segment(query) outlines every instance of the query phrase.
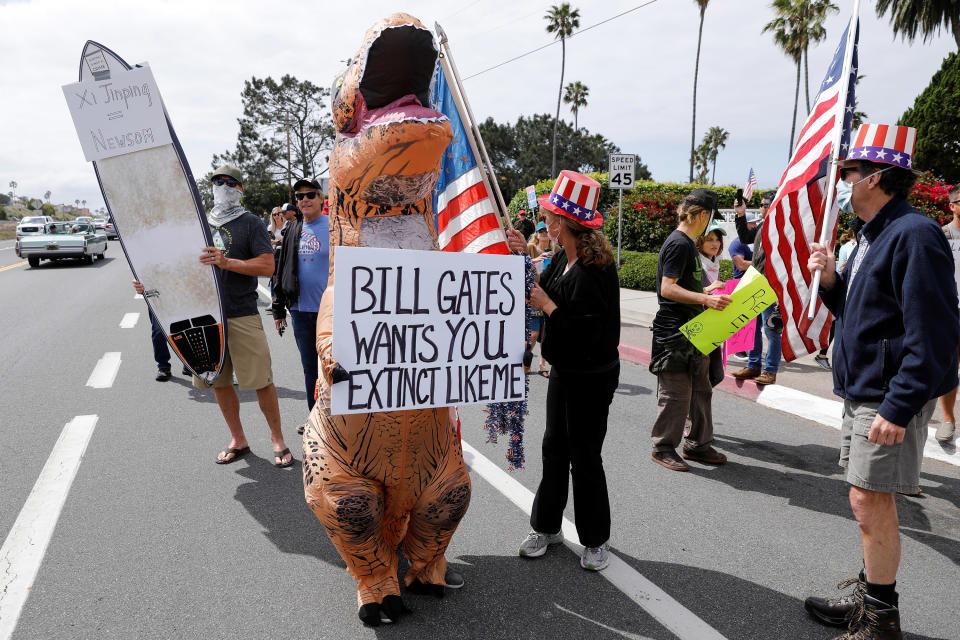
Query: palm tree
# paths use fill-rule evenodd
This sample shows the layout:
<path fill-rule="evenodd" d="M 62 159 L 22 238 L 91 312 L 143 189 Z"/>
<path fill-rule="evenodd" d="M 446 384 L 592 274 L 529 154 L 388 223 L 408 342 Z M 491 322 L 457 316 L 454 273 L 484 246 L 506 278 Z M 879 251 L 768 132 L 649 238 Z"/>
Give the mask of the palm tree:
<path fill-rule="evenodd" d="M 724 148 L 729 136 L 729 132 L 720 127 L 713 126 L 709 129 L 705 136 L 704 141 L 709 150 L 708 155 L 710 161 L 712 165 L 711 184 L 715 184 L 715 175 L 716 161 L 720 150 Z"/>
<path fill-rule="evenodd" d="M 796 85 L 794 107 L 791 126 L 790 145 L 788 151 L 788 159 L 792 155 L 794 143 L 795 129 L 798 106 L 801 71 L 801 64 L 804 47 L 804 40 L 799 29 L 803 27 L 795 22 L 795 15 L 794 4 L 804 0 L 774 0 L 772 5 L 777 17 L 763 27 L 763 32 L 772 32 L 775 43 L 796 63 Z"/>
<path fill-rule="evenodd" d="M 49 189 L 44 194 L 44 199 L 45 199 L 48 204 L 49 204 L 52 193 Z"/>
<path fill-rule="evenodd" d="M 570 108 L 575 118 L 575 131 L 578 130 L 578 115 L 580 108 L 587 106 L 587 98 L 590 89 L 579 81 L 567 84 L 563 99 L 564 103 L 571 104 Z"/>
<path fill-rule="evenodd" d="M 695 152 L 696 118 L 696 100 L 698 77 L 700 50 L 701 52 L 702 33 L 705 11 L 710 0 L 696 0 L 700 10 L 700 18 L 698 36 L 697 52 L 695 62 L 695 70 L 693 92 L 692 125 L 690 155 L 690 168 L 689 181 L 693 183 Z"/>
<path fill-rule="evenodd" d="M 86 200 L 82 200 L 81 203 L 83 208 L 86 208 Z"/>
<path fill-rule="evenodd" d="M 572 35 L 573 31 L 579 27 L 579 19 L 580 15 L 578 9 L 571 9 L 569 3 L 565 2 L 559 5 L 553 5 L 544 18 L 548 23 L 545 31 L 555 34 L 555 38 L 561 40 L 562 54 L 561 74 L 556 113 L 554 124 L 552 148 L 552 170 L 551 177 L 555 177 L 557 173 L 557 140 L 560 106 L 563 93 L 563 79 L 565 68 L 565 40 Z"/>
<path fill-rule="evenodd" d="M 809 45 L 824 41 L 826 34 L 823 24 L 828 12 L 839 12 L 838 7 L 829 0 L 810 0 L 798 3 L 798 9 L 806 9 L 801 17 L 805 26 L 803 40 L 803 52 L 804 80 L 807 112 L 809 113 L 811 107 L 810 102 L 808 56 Z"/>
<path fill-rule="evenodd" d="M 878 16 L 883 17 L 889 7 L 891 11 L 891 22 L 895 36 L 899 35 L 908 40 L 914 40 L 919 32 L 923 37 L 924 42 L 933 36 L 939 33 L 941 26 L 950 28 L 959 49 L 960 47 L 960 3 L 956 0 L 877 0 L 876 8 Z"/>

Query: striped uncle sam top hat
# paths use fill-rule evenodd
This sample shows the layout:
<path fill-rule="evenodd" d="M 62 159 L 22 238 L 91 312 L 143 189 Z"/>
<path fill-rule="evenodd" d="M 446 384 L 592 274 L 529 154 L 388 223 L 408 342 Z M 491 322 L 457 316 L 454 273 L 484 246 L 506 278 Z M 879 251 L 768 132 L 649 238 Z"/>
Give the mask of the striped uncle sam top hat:
<path fill-rule="evenodd" d="M 538 203 L 546 209 L 556 214 L 565 216 L 588 228 L 599 228 L 603 223 L 602 216 L 597 212 L 597 208 L 601 184 L 595 180 L 580 173 L 568 170 L 563 170 L 557 179 L 550 194 L 544 194 L 538 198 Z"/>
<path fill-rule="evenodd" d="M 887 164 L 914 171 L 913 160 L 916 143 L 916 129 L 908 126 L 872 124 L 865 123 L 860 125 L 850 151 L 845 157 L 845 161 L 854 161 L 863 160 L 875 163 Z"/>

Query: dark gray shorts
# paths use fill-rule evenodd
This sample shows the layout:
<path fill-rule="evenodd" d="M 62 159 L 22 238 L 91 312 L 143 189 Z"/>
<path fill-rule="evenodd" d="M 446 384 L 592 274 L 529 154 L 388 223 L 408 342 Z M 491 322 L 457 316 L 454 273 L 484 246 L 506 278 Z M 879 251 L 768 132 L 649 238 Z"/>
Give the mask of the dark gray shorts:
<path fill-rule="evenodd" d="M 936 399 L 931 399 L 911 420 L 907 426 L 904 441 L 895 445 L 879 445 L 869 441 L 869 433 L 880 402 L 858 402 L 845 400 L 842 424 L 840 464 L 847 472 L 846 482 L 864 489 L 889 493 L 897 492 L 916 493 L 919 487 L 919 479 L 924 447 L 928 432 L 928 424 L 936 405 Z"/>

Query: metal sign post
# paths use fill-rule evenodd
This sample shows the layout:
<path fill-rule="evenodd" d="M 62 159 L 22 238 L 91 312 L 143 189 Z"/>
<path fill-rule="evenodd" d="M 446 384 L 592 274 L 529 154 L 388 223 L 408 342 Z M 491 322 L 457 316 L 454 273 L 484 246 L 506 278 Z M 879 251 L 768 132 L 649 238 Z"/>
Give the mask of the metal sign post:
<path fill-rule="evenodd" d="M 609 154 L 609 188 L 619 190 L 617 249 L 617 266 L 621 266 L 622 222 L 622 205 L 624 189 L 632 189 L 634 184 L 636 155 L 632 154 Z"/>

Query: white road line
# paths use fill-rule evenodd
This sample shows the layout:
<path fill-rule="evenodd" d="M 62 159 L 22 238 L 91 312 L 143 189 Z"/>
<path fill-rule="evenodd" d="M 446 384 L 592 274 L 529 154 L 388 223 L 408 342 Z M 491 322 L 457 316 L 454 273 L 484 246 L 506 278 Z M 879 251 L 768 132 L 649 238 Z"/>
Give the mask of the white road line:
<path fill-rule="evenodd" d="M 119 325 L 120 328 L 134 328 L 139 320 L 140 313 L 135 312 L 131 312 L 124 315 Z"/>
<path fill-rule="evenodd" d="M 777 385 L 770 385 L 765 387 L 756 400 L 757 403 L 777 410 L 786 412 L 840 430 L 842 421 L 843 402 L 828 399 L 794 389 Z M 924 457 L 933 459 L 960 467 L 960 454 L 953 443 L 945 447 L 936 441 L 935 436 L 936 429 L 928 426 L 928 435 L 924 448 Z"/>
<path fill-rule="evenodd" d="M 121 352 L 106 352 L 102 358 L 97 363 L 94 369 L 86 383 L 86 386 L 97 388 L 108 388 L 112 386 L 115 380 L 121 361 Z"/>
<path fill-rule="evenodd" d="M 272 302 L 272 298 L 268 289 L 262 285 L 258 284 L 257 289 L 259 293 L 264 299 L 268 303 Z"/>
<path fill-rule="evenodd" d="M 610 563 L 600 574 L 681 640 L 725 640 L 723 636 L 626 563 L 615 554 L 611 554 Z M 464 458 L 468 466 L 482 477 L 527 514 L 531 513 L 534 494 L 465 441 L 463 441 Z M 566 546 L 579 555 L 583 548 L 577 541 L 578 537 L 575 525 L 564 517 L 562 527 Z"/>
<path fill-rule="evenodd" d="M 85 415 L 76 417 L 64 427 L 57 442 L 0 550 L 0 566 L 4 567 L 0 575 L 0 640 L 10 640 L 22 610 L 30 592 L 80 463 L 98 420 L 98 415 Z"/>

